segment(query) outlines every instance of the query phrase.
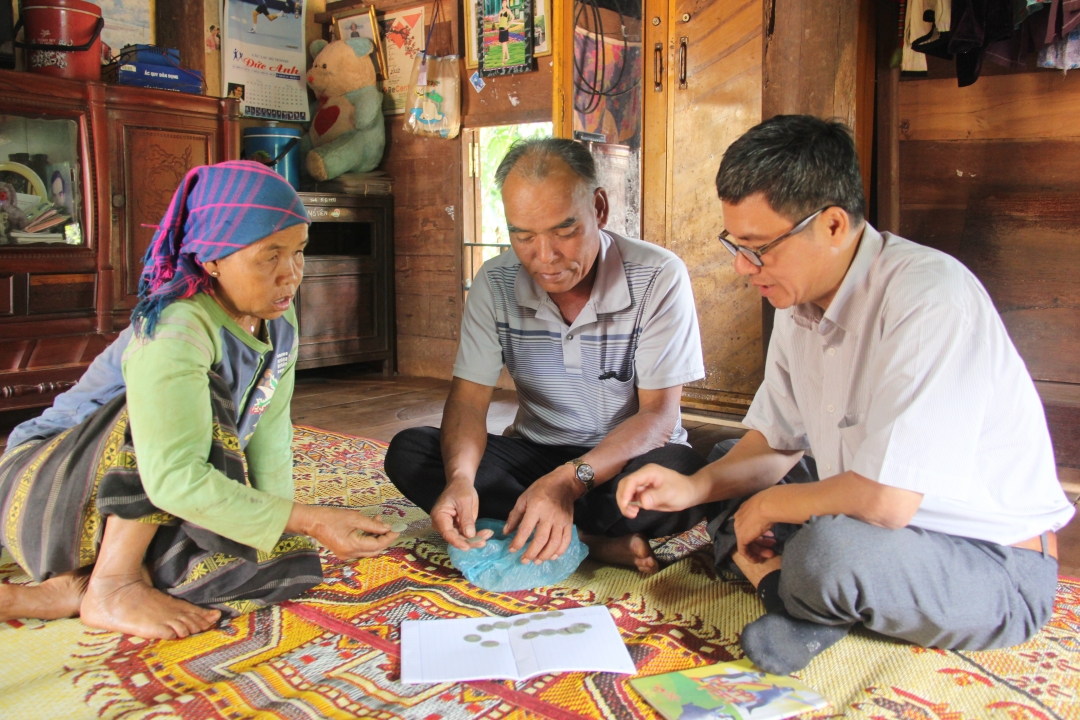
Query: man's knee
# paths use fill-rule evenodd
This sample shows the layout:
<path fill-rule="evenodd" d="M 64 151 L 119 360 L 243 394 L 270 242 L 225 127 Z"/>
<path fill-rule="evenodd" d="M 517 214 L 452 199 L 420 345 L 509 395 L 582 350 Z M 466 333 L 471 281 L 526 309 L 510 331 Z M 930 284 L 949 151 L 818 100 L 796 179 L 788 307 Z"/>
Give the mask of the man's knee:
<path fill-rule="evenodd" d="M 786 605 L 804 605 L 818 610 L 856 592 L 857 580 L 868 572 L 881 571 L 883 559 L 888 553 L 887 530 L 844 516 L 813 517 L 786 542 L 783 553 L 780 593 Z"/>
<path fill-rule="evenodd" d="M 384 468 L 387 475 L 392 482 L 399 487 L 401 482 L 406 482 L 422 475 L 424 466 L 434 462 L 441 463 L 440 429 L 432 427 L 416 427 L 401 431 L 392 438 L 385 457 Z"/>

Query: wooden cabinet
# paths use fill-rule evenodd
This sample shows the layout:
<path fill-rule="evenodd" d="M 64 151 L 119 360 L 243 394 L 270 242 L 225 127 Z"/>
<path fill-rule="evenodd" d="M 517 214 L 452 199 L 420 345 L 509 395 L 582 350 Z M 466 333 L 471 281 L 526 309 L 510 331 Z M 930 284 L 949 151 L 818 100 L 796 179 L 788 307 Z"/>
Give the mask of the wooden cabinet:
<path fill-rule="evenodd" d="M 576 41 L 557 50 L 555 117 L 560 134 L 568 137 L 578 130 L 606 135 L 607 141 L 625 145 L 637 167 L 629 174 L 640 178 L 640 198 L 626 197 L 622 204 L 631 206 L 640 199 L 640 230 L 628 222 L 626 232 L 670 249 L 685 261 L 692 280 L 702 334 L 706 379 L 684 387 L 683 406 L 743 414 L 763 377 L 764 359 L 762 303 L 757 291 L 735 273 L 731 257 L 717 240 L 723 221 L 714 179 L 724 152 L 733 141 L 762 119 L 762 0 L 643 0 L 640 13 L 578 12 L 579 2 L 564 2 L 558 16 L 568 38 L 572 31 Z M 597 87 L 595 67 L 606 67 L 605 75 L 620 81 L 606 80 L 607 97 L 582 97 L 583 87 Z M 625 128 L 625 116 L 635 111 L 640 113 L 639 133 Z M 596 60 L 601 35 L 606 59 Z M 592 145 L 595 157 L 604 157 L 603 146 Z M 640 101 L 624 99 L 630 93 L 640 93 Z M 625 78 L 628 71 L 641 75 L 632 81 Z M 582 106 L 597 109 L 583 116 Z"/>
<path fill-rule="evenodd" d="M 650 54 L 648 88 L 644 94 L 643 171 L 643 237 L 671 249 L 685 261 L 690 274 L 698 309 L 707 378 L 684 388 L 684 406 L 744 413 L 763 378 L 762 303 L 759 293 L 735 272 L 731 256 L 716 239 L 724 223 L 714 181 L 724 151 L 736 139 L 761 120 L 762 78 L 761 0 L 648 0 L 645 5 L 646 46 Z"/>
<path fill-rule="evenodd" d="M 0 410 L 47 405 L 58 391 L 70 386 L 128 322 L 147 245 L 157 224 L 182 176 L 195 165 L 239 157 L 239 134 L 236 102 L 178 93 L 58 79 L 0 70 L 0 119 L 13 118 L 36 125 L 70 119 L 74 152 L 69 160 L 79 198 L 72 216 L 82 229 L 78 242 L 0 244 Z M 10 143 L 0 149 L 5 162 L 13 151 Z"/>
<path fill-rule="evenodd" d="M 640 87 L 640 237 L 673 250 L 685 261 L 692 280 L 702 334 L 706 379 L 684 387 L 683 406 L 744 414 L 763 378 L 765 357 L 773 310 L 733 268 L 732 258 L 716 239 L 724 224 L 714 180 L 724 153 L 734 140 L 765 118 L 781 113 L 806 113 L 843 119 L 854 129 L 868 183 L 873 116 L 873 4 L 867 0 L 642 0 L 640 13 L 623 5 L 618 15 L 602 7 L 594 12 L 577 0 L 556 0 L 554 38 L 556 45 L 554 116 L 557 130 L 565 138 L 582 129 L 611 137 L 608 127 L 621 127 L 634 105 L 618 98 Z M 581 98 L 582 88 L 595 87 L 600 67 L 620 83 L 603 85 L 608 97 Z M 581 105 L 604 108 L 593 112 L 592 124 L 580 118 Z M 617 135 L 636 152 L 637 138 L 624 130 Z M 606 60 L 597 60 L 597 37 L 604 37 Z M 641 56 L 636 67 L 621 59 Z M 636 81 L 627 80 L 624 72 L 637 72 Z M 573 44 L 558 39 L 573 37 Z"/>
<path fill-rule="evenodd" d="M 305 276 L 296 299 L 300 331 L 298 369 L 358 362 L 382 361 L 384 372 L 390 374 L 395 370 L 395 345 L 393 233 L 393 198 L 389 196 L 370 196 L 312 193 L 300 193 L 312 221 L 305 257 Z"/>

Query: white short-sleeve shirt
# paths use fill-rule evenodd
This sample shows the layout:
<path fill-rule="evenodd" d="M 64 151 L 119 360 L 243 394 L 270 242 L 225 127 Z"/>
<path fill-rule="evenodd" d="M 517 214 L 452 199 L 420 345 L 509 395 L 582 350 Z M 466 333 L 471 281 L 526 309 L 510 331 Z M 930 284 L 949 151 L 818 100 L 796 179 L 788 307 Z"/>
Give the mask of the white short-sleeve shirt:
<path fill-rule="evenodd" d="M 615 427 L 638 411 L 637 389 L 663 389 L 702 379 L 705 375 L 695 303 L 687 270 L 676 255 L 655 245 L 602 230 L 596 277 L 590 298 L 573 323 L 568 326 L 555 303 L 535 282 L 511 249 L 484 264 L 474 281 L 466 303 L 454 376 L 483 385 L 494 386 L 504 364 L 515 381 L 520 409 L 510 432 L 540 444 L 594 447 Z M 686 443 L 686 432 L 677 421 L 669 442 Z"/>
<path fill-rule="evenodd" d="M 774 449 L 803 450 L 815 458 L 821 479 L 849 471 L 888 485 L 921 493 L 925 496 L 910 525 L 930 530 L 1009 545 L 1064 526 L 1074 513 L 1059 483 L 1043 408 L 1033 382 L 988 294 L 972 273 L 951 256 L 867 226 L 849 270 L 826 313 L 809 303 L 776 312 L 764 379 L 744 423 L 764 434 Z"/>

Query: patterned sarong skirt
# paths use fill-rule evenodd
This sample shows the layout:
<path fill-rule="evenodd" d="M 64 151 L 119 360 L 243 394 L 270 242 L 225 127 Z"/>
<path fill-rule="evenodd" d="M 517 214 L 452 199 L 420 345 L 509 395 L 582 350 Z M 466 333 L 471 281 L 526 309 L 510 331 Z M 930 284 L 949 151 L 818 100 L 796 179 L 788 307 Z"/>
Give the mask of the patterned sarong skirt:
<path fill-rule="evenodd" d="M 321 564 L 313 541 L 302 535 L 284 534 L 271 552 L 263 552 L 223 537 L 157 509 L 149 501 L 140 478 L 126 410 L 126 397 L 120 394 L 81 423 L 52 438 L 22 443 L 0 458 L 0 542 L 26 572 L 39 581 L 95 563 L 108 514 L 159 525 L 145 559 L 156 589 L 200 606 L 217 608 L 230 617 L 297 596 L 322 581 Z M 224 380 L 211 373 L 210 382 L 214 433 L 208 462 L 232 480 L 249 483 L 236 429 L 234 403 Z"/>

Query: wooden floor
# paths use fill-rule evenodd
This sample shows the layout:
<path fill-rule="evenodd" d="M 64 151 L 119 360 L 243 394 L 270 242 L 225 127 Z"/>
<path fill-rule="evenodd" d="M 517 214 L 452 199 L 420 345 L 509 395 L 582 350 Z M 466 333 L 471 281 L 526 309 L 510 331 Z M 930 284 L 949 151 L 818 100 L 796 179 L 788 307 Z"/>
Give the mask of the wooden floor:
<path fill-rule="evenodd" d="M 345 368 L 299 372 L 292 405 L 293 423 L 388 442 L 398 431 L 415 426 L 440 426 L 444 403 L 450 386 L 449 382 L 430 378 L 390 377 L 374 374 L 357 374 L 355 369 Z M 735 428 L 683 418 L 691 445 L 704 456 L 718 441 L 741 436 L 741 431 Z M 1060 573 L 1080 578 L 1080 520 L 1075 520 L 1059 533 Z M 496 389 L 488 416 L 488 431 L 498 435 L 512 422 L 517 410 L 516 392 Z M 40 411 L 21 411 L 16 413 L 0 413 L 0 451 L 11 428 L 24 419 L 35 415 Z M 1068 493 L 1074 504 L 1078 499 L 1075 493 Z"/>

